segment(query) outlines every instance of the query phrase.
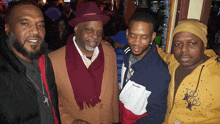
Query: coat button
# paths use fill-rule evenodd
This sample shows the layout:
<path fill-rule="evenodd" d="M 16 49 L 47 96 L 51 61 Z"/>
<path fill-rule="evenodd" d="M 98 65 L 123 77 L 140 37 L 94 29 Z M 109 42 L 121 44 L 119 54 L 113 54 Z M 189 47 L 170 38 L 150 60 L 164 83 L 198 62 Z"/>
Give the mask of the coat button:
<path fill-rule="evenodd" d="M 174 123 L 175 124 L 180 124 L 180 121 L 179 120 L 175 120 Z"/>
<path fill-rule="evenodd" d="M 101 109 L 103 105 L 101 103 L 100 107 Z"/>

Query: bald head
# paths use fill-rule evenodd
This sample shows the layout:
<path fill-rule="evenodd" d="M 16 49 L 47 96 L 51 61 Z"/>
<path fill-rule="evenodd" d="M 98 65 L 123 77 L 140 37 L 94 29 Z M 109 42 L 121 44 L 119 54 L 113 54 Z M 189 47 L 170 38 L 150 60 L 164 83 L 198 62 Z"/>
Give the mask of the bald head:
<path fill-rule="evenodd" d="M 6 17 L 6 21 L 5 19 L 6 23 L 8 23 L 9 25 L 11 18 L 12 16 L 13 18 L 13 16 L 16 12 L 20 12 L 21 11 L 17 11 L 19 7 L 21 7 L 23 5 L 32 5 L 32 7 L 34 7 L 41 11 L 40 8 L 37 6 L 37 4 L 32 1 L 28 0 L 23 0 L 25 1 L 20 1 L 16 2 L 9 6 L 8 10 L 7 8 Z M 42 14 L 43 16 L 43 13 L 41 12 Z"/>

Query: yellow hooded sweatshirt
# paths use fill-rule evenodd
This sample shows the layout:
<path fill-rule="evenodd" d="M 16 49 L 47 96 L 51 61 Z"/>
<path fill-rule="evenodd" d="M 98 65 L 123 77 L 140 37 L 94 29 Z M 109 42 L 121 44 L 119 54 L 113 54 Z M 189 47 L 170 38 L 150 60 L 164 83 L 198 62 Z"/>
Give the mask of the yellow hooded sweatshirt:
<path fill-rule="evenodd" d="M 205 124 L 209 123 L 216 124 L 220 124 L 220 61 L 219 57 L 215 54 L 213 50 L 205 50 L 205 54 L 210 57 L 207 61 L 200 65 L 196 68 L 188 75 L 184 78 L 177 90 L 175 98 L 174 97 L 174 89 L 175 81 L 174 83 L 175 75 L 175 71 L 179 65 L 178 61 L 175 59 L 173 54 L 168 54 L 163 51 L 159 47 L 158 52 L 162 58 L 168 65 L 169 72 L 171 76 L 171 81 L 169 85 L 168 95 L 167 102 L 167 110 L 164 124 L 184 124 L 182 123 L 189 124 L 194 123 L 201 124 Z"/>

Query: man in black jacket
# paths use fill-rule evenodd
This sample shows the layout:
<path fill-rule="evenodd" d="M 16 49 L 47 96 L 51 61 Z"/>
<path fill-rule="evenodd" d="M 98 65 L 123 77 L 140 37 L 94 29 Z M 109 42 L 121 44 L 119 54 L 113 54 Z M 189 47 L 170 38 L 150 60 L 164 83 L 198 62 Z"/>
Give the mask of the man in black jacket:
<path fill-rule="evenodd" d="M 0 50 L 0 124 L 7 124 L 11 123 L 16 124 L 59 124 L 60 122 L 58 109 L 57 92 L 55 83 L 53 70 L 49 59 L 46 54 L 46 45 L 44 44 L 45 30 L 44 18 L 42 13 L 40 9 L 34 4 L 30 2 L 22 2 L 18 2 L 14 5 L 9 8 L 6 17 L 5 32 L 7 36 L 5 37 L 1 35 Z"/>

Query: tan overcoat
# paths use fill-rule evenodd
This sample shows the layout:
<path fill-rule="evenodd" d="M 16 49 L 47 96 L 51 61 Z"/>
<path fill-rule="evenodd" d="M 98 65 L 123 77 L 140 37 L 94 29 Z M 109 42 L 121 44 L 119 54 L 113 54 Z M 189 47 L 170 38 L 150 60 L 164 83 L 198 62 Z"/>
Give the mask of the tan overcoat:
<path fill-rule="evenodd" d="M 82 124 L 80 123 L 86 124 L 80 120 L 82 120 L 92 124 L 108 124 L 117 123 L 119 120 L 119 116 L 118 95 L 118 91 L 117 72 L 116 55 L 112 48 L 106 44 L 102 44 L 104 55 L 104 72 L 102 82 L 100 99 L 102 101 L 95 106 L 96 107 L 80 110 L 74 98 L 73 90 L 69 79 L 67 71 L 65 58 L 66 54 L 66 48 L 65 46 L 49 54 L 49 56 L 52 62 L 53 69 L 54 69 L 56 85 L 57 85 L 59 103 L 59 107 L 61 122 L 63 124 Z"/>

